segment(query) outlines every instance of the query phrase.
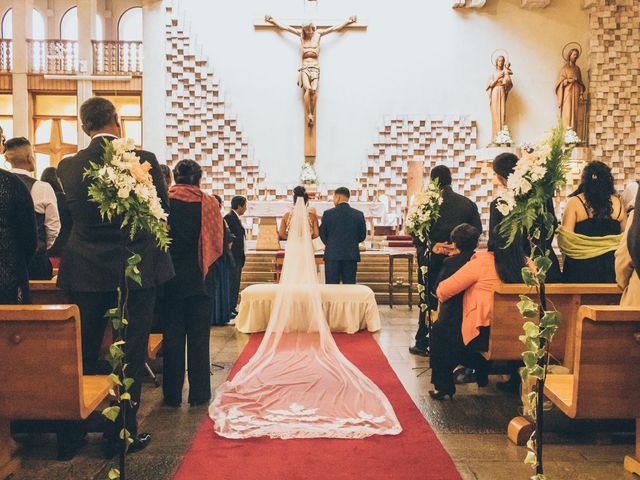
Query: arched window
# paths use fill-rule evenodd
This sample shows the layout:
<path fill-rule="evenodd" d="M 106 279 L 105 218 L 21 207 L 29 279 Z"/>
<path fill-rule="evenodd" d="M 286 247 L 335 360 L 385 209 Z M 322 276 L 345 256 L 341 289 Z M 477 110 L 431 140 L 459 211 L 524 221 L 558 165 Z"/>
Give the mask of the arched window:
<path fill-rule="evenodd" d="M 8 39 L 12 39 L 12 10 L 10 7 L 5 13 L 2 18 L 2 23 L 1 28 L 2 38 Z"/>
<path fill-rule="evenodd" d="M 43 16 L 35 9 L 32 10 L 32 34 L 31 38 L 38 40 L 44 40 L 46 36 L 45 22 Z M 12 9 L 10 8 L 5 13 L 2 19 L 2 38 L 8 39 L 12 39 Z"/>
<path fill-rule="evenodd" d="M 120 18 L 118 24 L 118 40 L 123 41 L 143 41 L 143 35 L 142 28 L 143 30 L 142 7 L 134 7 L 125 11 Z"/>
<path fill-rule="evenodd" d="M 67 10 L 63 15 L 61 19 L 60 26 L 60 38 L 63 40 L 78 40 L 78 9 L 74 6 Z"/>

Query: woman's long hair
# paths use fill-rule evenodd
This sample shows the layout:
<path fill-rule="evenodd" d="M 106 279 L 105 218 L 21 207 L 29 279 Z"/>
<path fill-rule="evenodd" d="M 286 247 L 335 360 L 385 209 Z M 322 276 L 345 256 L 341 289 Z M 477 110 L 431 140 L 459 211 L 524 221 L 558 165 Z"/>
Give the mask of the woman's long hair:
<path fill-rule="evenodd" d="M 504 283 L 523 283 L 521 270 L 526 265 L 525 261 L 526 255 L 523 246 L 523 239 L 521 234 L 517 234 L 513 242 L 508 247 L 504 248 L 504 242 L 501 238 L 496 240 L 498 244 L 493 251 L 496 270 L 500 279 Z"/>
<path fill-rule="evenodd" d="M 61 184 L 57 175 L 57 171 L 56 167 L 48 167 L 43 170 L 40 180 L 51 185 L 55 193 L 62 193 L 63 189 Z"/>
<path fill-rule="evenodd" d="M 309 200 L 309 196 L 304 186 L 298 186 L 293 189 L 294 198 L 293 196 L 293 198 L 294 206 L 296 203 L 298 198 L 302 198 L 303 199 L 305 204 L 308 204 Z"/>
<path fill-rule="evenodd" d="M 593 161 L 585 166 L 582 175 L 581 183 L 577 190 L 570 195 L 576 196 L 582 193 L 585 198 L 587 207 L 591 210 L 594 218 L 599 219 L 608 219 L 612 217 L 613 211 L 613 205 L 611 197 L 615 192 L 614 185 L 614 180 L 609 166 L 602 162 L 598 161 Z"/>

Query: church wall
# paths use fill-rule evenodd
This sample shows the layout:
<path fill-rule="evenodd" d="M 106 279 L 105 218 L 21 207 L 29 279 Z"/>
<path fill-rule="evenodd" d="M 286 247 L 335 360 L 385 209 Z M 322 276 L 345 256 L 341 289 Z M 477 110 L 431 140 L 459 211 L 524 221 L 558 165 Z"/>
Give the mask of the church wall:
<path fill-rule="evenodd" d="M 508 49 L 514 73 L 514 87 L 508 102 L 508 122 L 516 142 L 536 140 L 555 122 L 558 115 L 553 83 L 562 64 L 561 49 L 569 41 L 579 41 L 588 50 L 588 14 L 576 0 L 555 0 L 545 9 L 529 10 L 520 8 L 520 0 L 492 0 L 481 10 L 453 10 L 449 1 L 418 2 L 410 0 L 358 2 L 354 0 L 322 0 L 317 12 L 318 17 L 341 20 L 355 13 L 369 24 L 366 31 L 348 31 L 323 38 L 321 52 L 321 78 L 318 109 L 318 150 L 317 169 L 322 182 L 352 184 L 362 168 L 387 115 L 455 115 L 468 117 L 477 124 L 479 147 L 490 143 L 490 116 L 485 85 L 492 70 L 491 55 L 496 48 Z M 296 85 L 296 75 L 299 64 L 299 44 L 293 35 L 266 30 L 254 31 L 253 21 L 269 13 L 279 20 L 304 17 L 303 2 L 296 0 L 248 0 L 224 3 L 181 0 L 185 15 L 222 85 L 226 100 L 238 117 L 269 182 L 295 182 L 302 162 L 303 118 L 300 89 Z M 587 54 L 578 62 L 587 78 Z"/>

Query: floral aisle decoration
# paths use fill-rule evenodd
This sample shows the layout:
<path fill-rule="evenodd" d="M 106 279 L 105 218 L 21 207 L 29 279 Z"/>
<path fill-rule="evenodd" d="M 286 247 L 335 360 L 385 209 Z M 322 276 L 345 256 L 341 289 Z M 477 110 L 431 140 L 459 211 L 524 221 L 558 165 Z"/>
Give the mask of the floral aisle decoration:
<path fill-rule="evenodd" d="M 524 407 L 525 414 L 534 421 L 534 430 L 527 444 L 528 450 L 525 462 L 535 468 L 536 473 L 531 480 L 544 480 L 543 461 L 543 425 L 544 387 L 549 359 L 550 344 L 560 324 L 560 313 L 548 304 L 545 292 L 546 275 L 552 265 L 549 251 L 545 251 L 545 240 L 551 239 L 556 227 L 556 220 L 548 207 L 557 192 L 565 185 L 567 164 L 571 154 L 571 147 L 565 147 L 565 131 L 559 124 L 552 132 L 549 139 L 525 151 L 508 180 L 508 184 L 498 201 L 498 209 L 505 216 L 499 226 L 499 232 L 506 246 L 523 238 L 527 239 L 531 248 L 530 259 L 535 268 L 526 267 L 521 270 L 524 283 L 535 290 L 537 299 L 522 294 L 517 306 L 525 321 L 523 325 L 524 334 L 518 338 L 526 346 L 523 355 L 524 366 L 520 371 L 524 386 L 531 381 L 536 385 L 527 395 Z"/>
<path fill-rule="evenodd" d="M 132 401 L 129 391 L 135 380 L 126 376 L 125 352 L 127 319 L 128 281 L 133 281 L 141 286 L 141 275 L 138 266 L 142 259 L 140 255 L 127 249 L 127 245 L 139 232 L 148 232 L 153 236 L 162 250 L 166 251 L 170 243 L 167 222 L 167 215 L 162 206 L 150 174 L 151 165 L 147 162 L 142 163 L 134 150 L 136 145 L 132 139 L 117 139 L 110 142 L 105 140 L 103 162 L 90 162 L 90 166 L 83 175 L 91 181 L 88 191 L 90 200 L 97 203 L 102 219 L 111 222 L 119 222 L 121 230 L 120 278 L 117 290 L 117 307 L 107 311 L 105 316 L 111 321 L 114 333 L 114 340 L 109 349 L 108 359 L 113 371 L 109 376 L 112 386 L 109 394 L 114 398 L 111 406 L 103 410 L 102 414 L 111 422 L 118 422 L 120 429 L 119 436 L 122 441 L 119 469 L 113 468 L 107 473 L 110 480 L 125 479 L 125 456 L 127 448 L 132 441 L 130 433 L 126 427 L 126 412 Z"/>
<path fill-rule="evenodd" d="M 422 259 L 420 270 L 423 279 L 427 279 L 428 265 L 428 257 L 432 247 L 430 236 L 430 230 L 433 225 L 440 217 L 440 208 L 443 201 L 442 190 L 437 179 L 430 182 L 425 188 L 413 196 L 408 212 L 405 224 L 405 232 L 415 237 L 425 246 L 423 254 L 425 258 Z M 418 289 L 420 297 L 420 308 L 422 312 L 427 311 L 428 305 L 427 300 L 428 292 L 425 285 L 419 284 Z"/>
<path fill-rule="evenodd" d="M 494 140 L 494 144 L 498 146 L 504 146 L 509 147 L 513 145 L 513 140 L 509 129 L 507 125 L 504 125 L 502 129 L 498 132 Z"/>

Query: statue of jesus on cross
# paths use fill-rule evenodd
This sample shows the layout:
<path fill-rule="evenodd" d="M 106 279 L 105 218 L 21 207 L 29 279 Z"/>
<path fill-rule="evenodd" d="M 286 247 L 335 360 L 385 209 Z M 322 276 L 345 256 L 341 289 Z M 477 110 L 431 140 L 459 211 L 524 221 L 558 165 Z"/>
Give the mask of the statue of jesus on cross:
<path fill-rule="evenodd" d="M 301 39 L 302 52 L 302 65 L 298 71 L 298 85 L 304 90 L 304 101 L 306 121 L 309 128 L 314 127 L 317 99 L 317 94 L 320 72 L 319 61 L 320 41 L 322 36 L 338 31 L 356 22 L 358 17 L 352 16 L 343 23 L 326 28 L 319 29 L 312 23 L 305 24 L 300 29 L 289 25 L 283 25 L 279 23 L 269 15 L 265 15 L 265 21 L 284 31 L 289 32 L 297 36 Z"/>

